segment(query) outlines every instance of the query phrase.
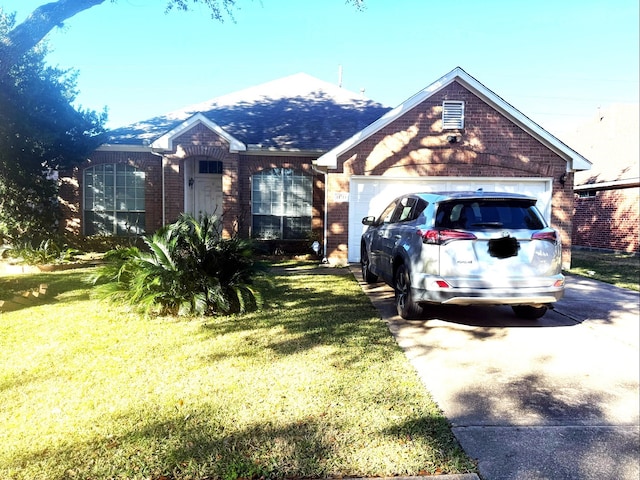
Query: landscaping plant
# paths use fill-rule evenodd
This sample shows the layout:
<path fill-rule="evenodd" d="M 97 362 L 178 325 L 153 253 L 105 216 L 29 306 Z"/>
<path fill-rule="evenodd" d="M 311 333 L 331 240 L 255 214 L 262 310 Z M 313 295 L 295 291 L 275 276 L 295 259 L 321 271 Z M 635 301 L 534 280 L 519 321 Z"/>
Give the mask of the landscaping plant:
<path fill-rule="evenodd" d="M 0 246 L 0 259 L 5 258 L 11 259 L 15 262 L 30 265 L 58 264 L 72 261 L 75 256 L 82 252 L 66 245 L 62 245 L 51 238 L 40 242 L 40 244 L 35 248 L 30 240 L 18 242 L 14 245 L 6 245 Z"/>
<path fill-rule="evenodd" d="M 252 243 L 248 240 L 236 238 L 223 238 L 219 230 L 219 222 L 217 216 L 202 216 L 198 219 L 189 214 L 183 214 L 176 222 L 162 229 L 152 236 L 144 238 L 146 251 L 134 246 L 112 250 L 105 255 L 106 264 L 92 279 L 99 284 L 98 294 L 114 301 L 125 301 L 144 313 L 183 315 L 209 315 L 235 313 L 242 313 L 256 309 L 260 303 L 259 293 L 252 286 L 254 276 L 261 270 L 254 258 Z"/>

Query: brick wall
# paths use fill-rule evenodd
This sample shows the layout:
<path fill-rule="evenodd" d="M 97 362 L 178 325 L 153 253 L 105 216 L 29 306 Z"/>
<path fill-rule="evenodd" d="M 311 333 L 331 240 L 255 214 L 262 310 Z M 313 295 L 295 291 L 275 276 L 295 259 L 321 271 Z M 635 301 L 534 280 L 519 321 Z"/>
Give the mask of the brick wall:
<path fill-rule="evenodd" d="M 640 186 L 616 189 L 596 191 L 594 196 L 580 198 L 576 196 L 573 223 L 573 244 L 582 247 L 627 252 L 640 253 L 639 238 L 640 234 L 639 229 L 640 219 L 638 213 L 638 207 L 640 203 Z"/>
<path fill-rule="evenodd" d="M 348 234 L 348 203 L 333 203 L 331 192 L 341 191 L 348 192 L 350 175 L 424 176 L 489 177 L 534 177 L 553 178 L 552 225 L 560 230 L 563 243 L 563 264 L 568 265 L 570 261 L 571 234 L 571 215 L 573 207 L 573 175 L 568 173 L 564 186 L 558 180 L 566 170 L 566 162 L 552 151 L 464 87 L 455 82 L 436 93 L 340 157 L 337 170 L 329 172 L 329 187 L 328 254 L 336 261 L 346 261 Z M 443 100 L 461 100 L 465 102 L 465 128 L 461 130 L 442 130 L 441 120 Z M 457 143 L 450 143 L 447 137 L 456 135 Z"/>
<path fill-rule="evenodd" d="M 184 211 L 185 159 L 209 159 L 223 162 L 223 234 L 228 237 L 238 233 L 245 237 L 249 235 L 251 220 L 251 177 L 255 172 L 276 167 L 299 170 L 313 176 L 313 198 L 312 227 L 315 237 L 322 241 L 324 217 L 324 177 L 313 170 L 311 161 L 316 157 L 284 155 L 262 155 L 230 153 L 228 142 L 200 123 L 173 141 L 174 150 L 164 155 L 164 160 L 149 152 L 96 151 L 86 163 L 62 176 L 60 194 L 64 220 L 60 225 L 65 234 L 82 235 L 82 211 L 83 171 L 87 167 L 105 163 L 127 163 L 145 171 L 146 177 L 145 203 L 146 215 L 145 231 L 151 234 L 162 226 L 163 204 L 163 172 L 165 193 L 165 223 L 174 222 Z"/>

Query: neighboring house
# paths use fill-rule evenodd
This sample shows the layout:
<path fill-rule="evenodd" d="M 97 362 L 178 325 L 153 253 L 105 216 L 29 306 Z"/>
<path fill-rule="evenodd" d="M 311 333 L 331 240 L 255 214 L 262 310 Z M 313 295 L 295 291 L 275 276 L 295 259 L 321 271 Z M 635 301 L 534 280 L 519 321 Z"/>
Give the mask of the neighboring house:
<path fill-rule="evenodd" d="M 575 246 L 616 251 L 640 253 L 639 227 L 640 223 L 640 154 L 639 150 L 640 136 L 639 120 L 640 116 L 638 104 L 617 104 L 599 112 L 597 116 L 566 135 L 566 140 L 594 163 L 592 170 L 576 173 L 574 190 L 576 197 L 572 239 Z"/>
<path fill-rule="evenodd" d="M 458 67 L 392 110 L 335 86 L 301 74 L 266 84 L 112 132 L 111 140 L 96 151 L 87 162 L 63 179 L 62 201 L 67 207 L 66 230 L 83 235 L 103 234 L 148 233 L 176 219 L 181 212 L 222 213 L 225 235 L 251 236 L 285 249 L 289 242 L 319 240 L 330 263 L 359 262 L 363 216 L 378 214 L 391 198 L 403 192 L 422 190 L 495 190 L 535 194 L 540 209 L 553 226 L 561 231 L 565 267 L 570 263 L 574 172 L 590 169 L 590 162 L 493 93 Z"/>

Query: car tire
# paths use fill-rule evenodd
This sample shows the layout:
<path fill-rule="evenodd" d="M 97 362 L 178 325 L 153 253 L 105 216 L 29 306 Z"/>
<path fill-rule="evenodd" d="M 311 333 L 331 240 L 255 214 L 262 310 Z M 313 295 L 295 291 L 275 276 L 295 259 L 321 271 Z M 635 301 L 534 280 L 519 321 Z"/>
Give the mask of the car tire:
<path fill-rule="evenodd" d="M 405 319 L 414 319 L 420 316 L 422 312 L 422 307 L 414 301 L 411 288 L 411 279 L 409 269 L 402 263 L 397 269 L 394 279 L 395 301 L 398 314 Z"/>
<path fill-rule="evenodd" d="M 361 261 L 362 277 L 365 282 L 369 284 L 377 283 L 378 279 L 378 276 L 372 273 L 369 269 L 370 265 L 366 248 L 362 245 L 361 252 Z"/>
<path fill-rule="evenodd" d="M 516 316 L 523 319 L 531 320 L 535 320 L 544 316 L 548 309 L 546 306 L 535 307 L 528 305 L 519 305 L 515 306 L 511 306 Z"/>

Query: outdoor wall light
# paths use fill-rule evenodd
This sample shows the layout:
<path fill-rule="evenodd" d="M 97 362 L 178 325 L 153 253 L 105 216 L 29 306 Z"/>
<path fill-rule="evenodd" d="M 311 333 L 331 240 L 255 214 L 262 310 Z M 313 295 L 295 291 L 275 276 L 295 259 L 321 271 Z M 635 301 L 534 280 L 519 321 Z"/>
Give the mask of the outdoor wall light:
<path fill-rule="evenodd" d="M 458 142 L 458 137 L 455 135 L 450 135 L 446 137 L 448 138 L 447 139 L 448 143 L 453 144 Z"/>
<path fill-rule="evenodd" d="M 567 178 L 567 174 L 565 173 L 563 173 L 559 178 L 559 180 L 560 184 L 564 186 Z"/>
<path fill-rule="evenodd" d="M 188 184 L 189 188 L 193 188 L 194 183 L 194 179 L 191 177 L 190 179 L 189 177 Z"/>

